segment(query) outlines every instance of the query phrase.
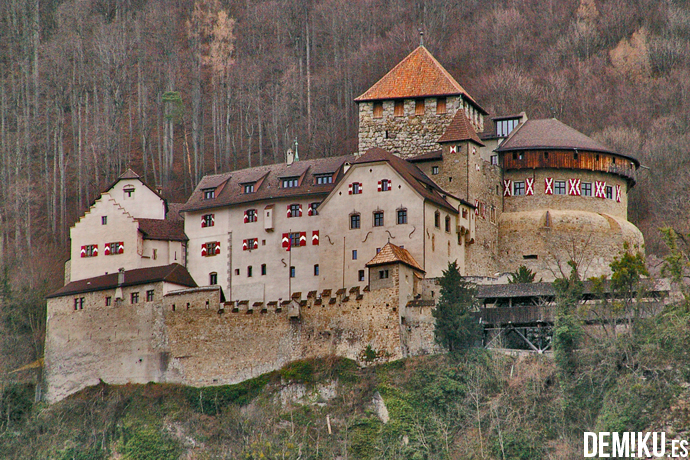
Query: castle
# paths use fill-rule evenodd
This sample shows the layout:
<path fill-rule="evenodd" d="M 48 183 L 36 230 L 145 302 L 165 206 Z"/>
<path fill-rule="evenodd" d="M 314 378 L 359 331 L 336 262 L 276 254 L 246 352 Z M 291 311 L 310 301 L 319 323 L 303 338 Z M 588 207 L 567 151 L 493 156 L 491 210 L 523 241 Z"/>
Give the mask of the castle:
<path fill-rule="evenodd" d="M 625 246 L 643 248 L 643 234 L 627 220 L 627 193 L 634 184 L 638 160 L 614 151 L 555 119 L 531 120 L 524 113 L 492 118 L 422 45 L 359 97 L 359 152 L 348 156 L 302 160 L 289 151 L 286 162 L 204 177 L 185 204 L 170 204 L 131 170 L 121 176 L 71 229 L 71 257 L 65 267 L 65 286 L 49 296 L 45 361 L 48 400 L 55 401 L 101 380 L 111 383 L 177 382 L 196 386 L 234 383 L 277 368 L 292 360 L 335 354 L 362 361 L 382 361 L 435 351 L 432 310 L 439 292 L 436 280 L 451 261 L 457 261 L 462 274 L 492 281 L 524 264 L 545 281 L 560 275 L 569 259 L 578 262 L 583 276 L 607 275 L 610 262 Z"/>

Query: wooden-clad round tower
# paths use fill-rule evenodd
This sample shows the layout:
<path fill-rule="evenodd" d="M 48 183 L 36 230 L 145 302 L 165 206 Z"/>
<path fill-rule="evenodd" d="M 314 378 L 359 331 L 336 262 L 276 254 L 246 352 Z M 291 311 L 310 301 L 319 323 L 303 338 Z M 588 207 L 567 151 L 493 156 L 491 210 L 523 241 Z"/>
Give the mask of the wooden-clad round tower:
<path fill-rule="evenodd" d="M 635 175 L 640 163 L 635 158 L 616 152 L 555 119 L 527 120 L 517 127 L 496 151 L 499 155 L 503 173 L 502 186 L 504 203 L 499 225 L 499 257 L 505 271 L 512 271 L 522 264 L 535 271 L 546 281 L 567 272 L 567 262 L 572 259 L 578 264 L 582 277 L 598 276 L 611 273 L 609 265 L 625 246 L 642 250 L 644 241 L 641 232 L 627 220 L 628 192 L 635 183 Z"/>

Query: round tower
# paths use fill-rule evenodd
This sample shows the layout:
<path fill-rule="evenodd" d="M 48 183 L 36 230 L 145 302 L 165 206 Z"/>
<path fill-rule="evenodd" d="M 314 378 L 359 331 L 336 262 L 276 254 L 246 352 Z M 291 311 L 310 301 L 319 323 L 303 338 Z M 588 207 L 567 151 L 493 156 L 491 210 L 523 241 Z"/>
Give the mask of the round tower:
<path fill-rule="evenodd" d="M 568 260 L 576 261 L 582 277 L 610 275 L 609 263 L 627 246 L 643 251 L 644 241 L 641 232 L 627 220 L 628 191 L 635 185 L 635 175 L 640 163 L 635 158 L 616 152 L 555 119 L 529 120 L 517 127 L 497 150 L 503 171 L 503 211 L 499 223 L 499 256 L 504 271 L 513 271 L 524 264 L 546 281 L 569 273 Z"/>

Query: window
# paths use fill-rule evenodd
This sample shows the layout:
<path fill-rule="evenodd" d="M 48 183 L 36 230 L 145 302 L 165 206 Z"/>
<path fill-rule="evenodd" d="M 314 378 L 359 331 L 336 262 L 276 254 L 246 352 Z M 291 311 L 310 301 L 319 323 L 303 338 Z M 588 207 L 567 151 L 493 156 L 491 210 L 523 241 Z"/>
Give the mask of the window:
<path fill-rule="evenodd" d="M 124 243 L 122 242 L 108 242 L 110 243 L 106 243 L 104 250 L 104 255 L 114 255 L 124 253 Z"/>
<path fill-rule="evenodd" d="M 352 260 L 357 260 L 357 256 L 358 256 L 357 250 L 352 250 Z"/>
<path fill-rule="evenodd" d="M 407 209 L 398 209 L 397 212 L 397 224 L 407 224 Z"/>
<path fill-rule="evenodd" d="M 134 292 L 132 293 L 131 294 L 131 303 L 134 304 L 138 303 L 139 301 L 139 292 Z"/>
<path fill-rule="evenodd" d="M 146 301 L 149 302 L 153 301 L 154 299 L 154 290 L 147 290 L 146 293 Z"/>
<path fill-rule="evenodd" d="M 112 302 L 112 297 L 110 296 L 106 296 L 105 301 L 105 306 L 111 306 Z"/>
<path fill-rule="evenodd" d="M 247 277 L 250 278 L 253 276 L 253 268 L 252 266 L 248 266 L 247 269 Z"/>
<path fill-rule="evenodd" d="M 74 310 L 82 310 L 84 305 L 84 302 L 85 298 L 83 297 L 77 297 L 79 298 L 74 298 Z"/>
<path fill-rule="evenodd" d="M 252 223 L 257 222 L 258 218 L 258 213 L 256 209 L 250 209 L 245 211 L 245 217 L 244 222 L 247 223 Z"/>
<path fill-rule="evenodd" d="M 319 202 L 309 203 L 308 216 L 317 216 L 318 214 L 318 207 L 320 203 Z"/>
<path fill-rule="evenodd" d="M 86 245 L 81 247 L 81 257 L 94 257 L 98 256 L 98 245 Z"/>
<path fill-rule="evenodd" d="M 445 114 L 447 110 L 446 107 L 446 98 L 444 97 L 439 97 L 441 98 L 437 98 L 436 113 L 439 114 Z"/>
<path fill-rule="evenodd" d="M 314 276 L 319 276 L 319 266 L 320 265 L 316 264 L 314 266 Z"/>
<path fill-rule="evenodd" d="M 213 272 L 209 274 L 209 285 L 216 285 L 218 282 L 218 276 L 216 272 Z"/>
<path fill-rule="evenodd" d="M 445 219 L 445 230 L 446 232 L 450 232 L 451 230 L 451 220 L 450 216 L 446 216 Z"/>
<path fill-rule="evenodd" d="M 379 273 L 379 279 L 385 279 L 389 278 L 389 270 L 387 269 L 383 270 L 380 270 Z"/>
<path fill-rule="evenodd" d="M 238 276 L 240 275 L 240 269 L 235 269 L 235 275 Z"/>
<path fill-rule="evenodd" d="M 202 228 L 206 227 L 210 227 L 214 226 L 215 221 L 214 216 L 214 214 L 208 214 L 202 216 L 202 225 L 201 223 Z"/>
<path fill-rule="evenodd" d="M 544 159 L 547 160 L 549 159 L 549 152 L 544 152 Z"/>
<path fill-rule="evenodd" d="M 207 189 L 203 190 L 204 198 L 206 200 L 215 198 L 215 188 L 211 188 L 213 189 Z"/>
<path fill-rule="evenodd" d="M 434 215 L 434 225 L 436 228 L 440 228 L 440 212 L 438 211 L 436 211 Z"/>
<path fill-rule="evenodd" d="M 155 260 L 157 259 L 157 249 L 152 249 L 152 259 Z"/>
<path fill-rule="evenodd" d="M 201 256 L 203 257 L 207 257 L 214 256 L 220 253 L 220 243 L 218 242 L 207 242 L 202 245 L 202 251 Z"/>
<path fill-rule="evenodd" d="M 359 229 L 360 227 L 360 214 L 358 213 L 356 214 L 351 214 L 350 217 L 350 229 Z"/>
<path fill-rule="evenodd" d="M 439 166 L 432 166 L 431 170 L 431 174 L 434 175 L 438 175 L 439 173 Z"/>
<path fill-rule="evenodd" d="M 390 180 L 386 179 L 382 179 L 384 180 L 381 180 L 381 191 L 390 191 L 391 189 L 391 184 Z"/>
<path fill-rule="evenodd" d="M 525 194 L 525 182 L 523 181 L 516 181 L 514 182 L 513 183 L 513 196 L 524 196 Z"/>
<path fill-rule="evenodd" d="M 332 174 L 325 174 L 323 175 L 316 175 L 315 178 L 315 183 L 318 185 L 329 184 L 333 182 L 333 178 Z"/>
<path fill-rule="evenodd" d="M 297 177 L 292 177 L 290 178 L 284 178 L 282 181 L 282 187 L 285 188 L 293 188 L 298 187 L 299 178 Z"/>
<path fill-rule="evenodd" d="M 582 196 L 592 196 L 592 183 L 583 182 L 581 185 L 581 190 Z"/>
<path fill-rule="evenodd" d="M 261 275 L 264 276 L 267 274 L 267 268 L 266 264 L 261 264 Z"/>
<path fill-rule="evenodd" d="M 125 199 L 126 198 L 132 198 L 135 191 L 135 188 L 132 186 L 125 186 L 123 189 Z"/>
<path fill-rule="evenodd" d="M 363 281 L 365 280 L 365 271 L 363 270 L 359 270 L 358 273 L 358 281 L 362 282 Z"/>
<path fill-rule="evenodd" d="M 375 101 L 373 104 L 373 117 L 376 118 L 382 118 L 383 116 L 383 102 L 381 101 Z"/>
<path fill-rule="evenodd" d="M 606 186 L 605 189 L 606 198 L 609 199 L 613 199 L 613 187 L 611 186 Z"/>
<path fill-rule="evenodd" d="M 379 254 L 381 250 L 381 248 L 376 248 L 376 254 Z"/>
<path fill-rule="evenodd" d="M 374 227 L 380 227 L 384 225 L 384 212 L 382 211 L 378 211 L 373 213 L 374 223 Z"/>
<path fill-rule="evenodd" d="M 357 182 L 355 182 L 351 184 L 352 194 L 361 194 L 362 192 L 362 184 Z"/>
<path fill-rule="evenodd" d="M 491 155 L 490 160 L 491 160 L 490 163 L 492 165 L 498 165 L 498 155 Z"/>
<path fill-rule="evenodd" d="M 248 184 L 244 184 L 243 188 L 244 192 L 244 194 L 249 194 L 254 193 L 255 189 L 255 183 L 250 183 Z"/>
<path fill-rule="evenodd" d="M 291 278 L 295 278 L 296 274 L 296 271 L 294 266 L 291 266 L 290 269 L 290 276 Z"/>
<path fill-rule="evenodd" d="M 298 232 L 292 232 L 294 233 L 289 233 L 288 235 L 290 242 L 290 248 L 293 248 L 300 247 L 300 233 Z"/>
<path fill-rule="evenodd" d="M 290 204 L 289 207 L 288 217 L 290 218 L 295 217 L 300 217 L 301 215 L 301 206 L 298 204 Z"/>
<path fill-rule="evenodd" d="M 247 250 L 249 250 L 250 251 L 254 249 L 258 249 L 258 239 L 256 238 L 250 238 L 246 240 L 246 244 Z"/>
<path fill-rule="evenodd" d="M 394 103 L 394 116 L 399 117 L 405 116 L 404 115 L 404 101 L 402 100 L 396 100 Z"/>
<path fill-rule="evenodd" d="M 499 137 L 507 137 L 518 124 L 520 119 L 516 118 L 514 119 L 508 119 L 504 120 L 496 121 L 497 135 Z"/>
<path fill-rule="evenodd" d="M 425 110 L 425 106 L 424 99 L 415 99 L 415 115 L 417 116 L 424 115 Z"/>
<path fill-rule="evenodd" d="M 565 195 L 566 193 L 566 182 L 564 181 L 554 181 L 554 194 L 559 195 Z"/>
<path fill-rule="evenodd" d="M 103 225 L 107 225 L 107 216 L 102 216 L 101 220 L 102 224 Z"/>

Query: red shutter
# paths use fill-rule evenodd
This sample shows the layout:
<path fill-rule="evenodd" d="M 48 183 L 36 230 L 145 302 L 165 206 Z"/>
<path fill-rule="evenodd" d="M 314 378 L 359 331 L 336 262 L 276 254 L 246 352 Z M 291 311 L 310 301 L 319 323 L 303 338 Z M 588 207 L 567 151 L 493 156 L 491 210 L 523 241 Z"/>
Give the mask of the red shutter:
<path fill-rule="evenodd" d="M 569 179 L 568 182 L 568 194 L 572 196 L 580 196 L 581 194 L 581 190 L 580 186 L 581 184 L 581 180 L 579 179 Z"/>
<path fill-rule="evenodd" d="M 207 227 L 206 226 L 205 216 L 203 214 L 201 217 L 201 227 L 203 228 Z"/>
<path fill-rule="evenodd" d="M 124 252 L 124 242 L 119 242 L 118 245 L 118 254 L 123 254 Z"/>
<path fill-rule="evenodd" d="M 258 238 L 255 238 L 253 242 L 253 249 L 258 249 Z"/>
<path fill-rule="evenodd" d="M 201 255 L 202 257 L 206 257 L 208 255 L 207 252 L 207 248 L 206 244 L 202 244 Z"/>
<path fill-rule="evenodd" d="M 381 192 L 382 190 L 382 181 L 379 180 L 378 183 L 378 192 Z"/>
<path fill-rule="evenodd" d="M 512 196 L 512 182 L 510 179 L 506 179 L 503 181 L 504 187 L 504 191 L 503 195 L 504 197 L 508 197 Z"/>
<path fill-rule="evenodd" d="M 299 212 L 298 217 L 302 217 L 303 213 L 302 206 L 302 204 L 299 204 Z"/>
<path fill-rule="evenodd" d="M 534 178 L 526 178 L 525 181 L 526 188 L 525 195 L 530 196 L 534 195 L 533 194 L 534 188 L 533 186 L 534 182 Z"/>
<path fill-rule="evenodd" d="M 351 195 L 353 194 L 353 185 L 352 183 L 348 185 L 348 194 Z"/>
<path fill-rule="evenodd" d="M 475 204 L 475 215 L 479 216 L 479 200 L 475 199 L 474 206 Z"/>
<path fill-rule="evenodd" d="M 360 194 L 363 193 L 363 188 L 362 183 L 358 183 L 359 185 L 359 192 Z"/>
<path fill-rule="evenodd" d="M 249 218 L 248 213 L 248 212 L 246 209 L 244 212 L 244 222 L 245 224 L 248 223 Z"/>
<path fill-rule="evenodd" d="M 312 245 L 319 245 L 319 232 L 320 231 L 316 230 L 312 232 Z"/>
<path fill-rule="evenodd" d="M 286 214 L 287 218 L 291 218 L 292 216 L 291 212 L 290 205 L 287 205 L 287 209 Z"/>
<path fill-rule="evenodd" d="M 545 194 L 549 195 L 553 195 L 553 183 L 554 179 L 552 178 L 547 177 L 546 179 L 545 177 Z"/>
<path fill-rule="evenodd" d="M 309 204 L 308 209 L 308 216 L 313 216 L 313 204 Z"/>
<path fill-rule="evenodd" d="M 215 253 L 216 255 L 220 254 L 221 249 L 220 246 L 220 242 L 215 242 Z"/>
<path fill-rule="evenodd" d="M 106 244 L 104 248 L 104 256 L 111 255 L 110 246 L 110 244 Z"/>
<path fill-rule="evenodd" d="M 282 247 L 285 248 L 289 250 L 290 244 L 289 233 L 283 233 L 282 236 Z"/>
<path fill-rule="evenodd" d="M 86 246 L 81 246 L 81 258 L 85 258 L 86 256 Z"/>
<path fill-rule="evenodd" d="M 92 255 L 95 257 L 96 256 L 98 256 L 98 245 L 93 245 L 93 251 Z"/>
<path fill-rule="evenodd" d="M 455 145 L 454 145 L 450 146 L 450 148 L 449 153 L 454 154 L 452 153 L 457 153 L 457 146 Z"/>
<path fill-rule="evenodd" d="M 595 181 L 595 197 L 600 198 L 605 198 L 605 190 L 606 182 L 604 181 Z"/>
<path fill-rule="evenodd" d="M 307 243 L 306 232 L 300 232 L 300 236 L 299 243 L 300 246 L 306 246 Z"/>
<path fill-rule="evenodd" d="M 248 247 L 247 239 L 245 239 L 243 240 L 243 244 L 242 248 L 244 252 L 245 251 L 249 248 Z"/>
<path fill-rule="evenodd" d="M 616 200 L 617 202 L 621 202 L 621 187 L 620 185 L 616 185 Z"/>

